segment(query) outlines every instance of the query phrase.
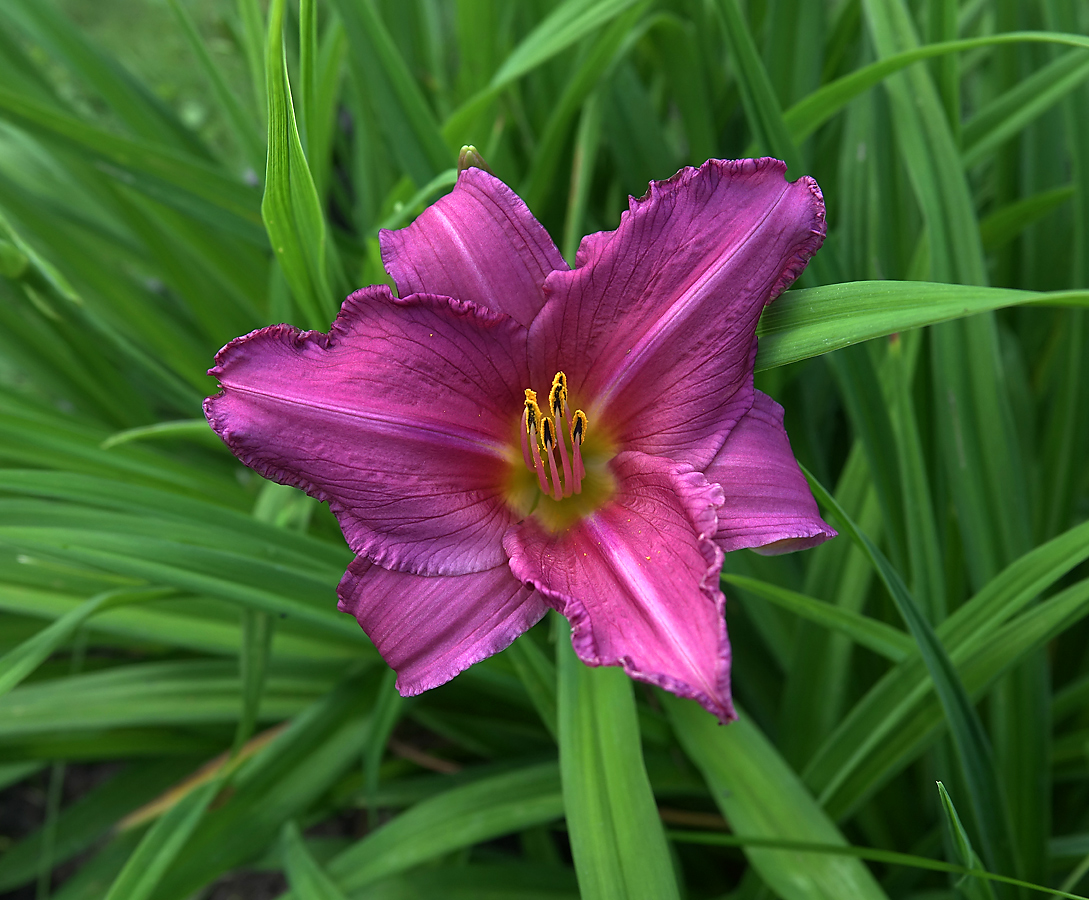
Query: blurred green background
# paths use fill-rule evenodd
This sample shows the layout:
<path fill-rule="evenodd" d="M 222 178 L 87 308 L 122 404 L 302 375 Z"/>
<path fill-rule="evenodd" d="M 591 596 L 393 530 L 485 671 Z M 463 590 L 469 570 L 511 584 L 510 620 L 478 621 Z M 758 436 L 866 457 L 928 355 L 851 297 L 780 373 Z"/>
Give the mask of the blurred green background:
<path fill-rule="evenodd" d="M 191 46 L 178 26 L 178 20 L 165 0 L 138 0 L 134 2 L 115 0 L 65 2 L 54 5 L 88 40 L 135 75 L 148 88 L 175 111 L 179 119 L 216 147 L 229 152 L 228 131 L 209 96 L 207 82 L 194 62 Z M 234 92 L 240 95 L 249 90 L 246 67 L 238 53 L 231 5 L 214 0 L 203 0 L 185 4 L 215 63 Z M 57 80 L 59 89 L 73 99 L 77 98 L 97 115 L 108 115 L 108 106 L 95 102 L 94 93 L 80 88 L 78 80 L 62 66 L 54 64 L 49 71 Z"/>

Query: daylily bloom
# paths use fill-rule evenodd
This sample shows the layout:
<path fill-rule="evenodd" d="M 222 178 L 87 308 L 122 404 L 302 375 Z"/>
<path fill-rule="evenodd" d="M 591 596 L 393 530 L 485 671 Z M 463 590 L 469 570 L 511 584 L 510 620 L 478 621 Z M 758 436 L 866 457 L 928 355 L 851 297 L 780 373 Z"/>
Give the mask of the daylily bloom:
<path fill-rule="evenodd" d="M 632 677 L 695 699 L 724 722 L 734 717 L 729 680 L 730 652 L 719 580 L 723 552 L 749 546 L 776 552 L 813 546 L 835 534 L 822 520 L 790 449 L 779 405 L 753 388 L 756 324 L 762 308 L 794 280 L 824 239 L 823 197 L 812 178 L 787 183 L 783 162 L 766 160 L 710 161 L 657 183 L 622 216 L 618 230 L 585 237 L 572 270 L 519 197 L 481 168 L 462 170 L 454 189 L 401 231 L 381 233 L 382 256 L 400 297 L 381 285 L 358 290 L 347 299 L 328 334 L 275 325 L 230 342 L 215 358 L 221 393 L 205 402 L 208 421 L 241 460 L 265 476 L 328 502 L 356 556 L 338 588 L 341 609 L 354 615 L 397 675 L 401 694 L 415 694 L 445 682 L 470 665 L 506 647 L 553 607 L 570 619 L 576 654 L 589 665 L 621 665 Z"/>

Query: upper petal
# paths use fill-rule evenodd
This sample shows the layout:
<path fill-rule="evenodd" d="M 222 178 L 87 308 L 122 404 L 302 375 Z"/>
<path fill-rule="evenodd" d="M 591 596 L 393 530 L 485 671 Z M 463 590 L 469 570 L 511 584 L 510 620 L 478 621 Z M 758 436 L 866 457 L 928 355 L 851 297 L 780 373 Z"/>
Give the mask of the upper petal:
<path fill-rule="evenodd" d="M 612 461 L 618 491 L 611 502 L 561 534 L 548 534 L 531 519 L 512 527 L 504 541 L 514 575 L 545 593 L 573 625 L 572 639 L 578 656 L 589 665 L 621 665 L 634 678 L 661 686 L 681 696 L 694 698 L 723 721 L 734 718 L 729 681 L 730 651 L 724 617 L 724 598 L 717 585 L 723 556 L 711 540 L 722 493 L 688 465 L 627 451 Z"/>
<path fill-rule="evenodd" d="M 506 316 L 445 298 L 422 295 L 396 300 L 384 286 L 357 291 L 346 302 L 328 334 L 274 325 L 233 341 L 219 352 L 213 374 L 224 390 L 204 403 L 210 424 L 244 463 L 268 478 L 301 488 L 331 506 L 353 551 L 370 555 L 384 566 L 426 573 L 462 573 L 490 568 L 504 561 L 500 538 L 512 520 L 500 493 L 509 465 L 509 446 L 522 406 L 521 386 L 525 383 L 525 330 Z"/>
<path fill-rule="evenodd" d="M 552 273 L 547 282 L 548 304 L 531 327 L 531 373 L 541 382 L 559 368 L 567 373 L 572 394 L 606 422 L 620 446 L 705 466 L 752 400 L 752 355 L 756 323 L 763 306 L 790 284 L 822 242 L 825 231 L 823 198 L 810 177 L 787 183 L 782 161 L 764 159 L 732 161 L 710 160 L 698 169 L 684 169 L 668 181 L 652 183 L 646 197 L 632 201 L 616 232 L 591 235 L 582 241 L 574 271 Z"/>
<path fill-rule="evenodd" d="M 523 586 L 511 573 L 506 564 L 480 572 L 453 576 L 423 576 L 383 569 L 364 557 L 356 557 L 338 586 L 339 609 L 355 616 L 384 659 L 397 673 L 397 688 L 402 695 L 411 696 L 444 683 L 474 663 L 506 648 L 512 641 L 542 618 L 548 607 L 540 594 Z"/>
<path fill-rule="evenodd" d="M 783 409 L 775 400 L 757 390 L 752 409 L 740 420 L 705 471 L 708 480 L 722 486 L 725 501 L 718 515 L 718 528 L 714 540 L 725 552 L 745 548 L 759 548 L 758 553 L 775 554 L 810 548 L 836 536 L 836 532 L 821 519 L 816 503 L 794 456 L 783 423 Z"/>
<path fill-rule="evenodd" d="M 550 271 L 568 268 L 551 238 L 522 201 L 509 187 L 487 172 L 477 168 L 463 169 L 453 190 L 424 211 L 409 227 L 396 231 L 383 230 L 380 235 L 383 262 L 401 295 L 423 292 L 446 295 L 505 313 L 527 327 L 544 303 L 543 284 Z"/>

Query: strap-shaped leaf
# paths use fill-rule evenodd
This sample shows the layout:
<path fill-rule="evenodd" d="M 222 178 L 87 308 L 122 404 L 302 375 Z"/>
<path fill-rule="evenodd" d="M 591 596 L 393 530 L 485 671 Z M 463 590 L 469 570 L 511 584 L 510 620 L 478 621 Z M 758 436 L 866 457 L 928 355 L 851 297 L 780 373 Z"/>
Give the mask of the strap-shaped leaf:
<path fill-rule="evenodd" d="M 682 747 L 704 777 L 719 808 L 736 834 L 759 839 L 804 841 L 845 847 L 848 843 L 774 747 L 743 713 L 738 721 L 721 727 L 695 703 L 660 694 Z M 763 880 L 783 900 L 883 900 L 886 895 L 861 861 L 847 856 L 808 854 L 796 850 L 745 846 L 746 855 Z"/>
<path fill-rule="evenodd" d="M 756 364 L 758 371 L 824 354 L 858 342 L 991 310 L 1027 304 L 1080 307 L 1089 307 L 1089 290 L 1038 292 L 941 283 L 881 281 L 843 283 L 790 291 L 768 306 L 761 318 L 758 332 L 760 343 Z"/>
<path fill-rule="evenodd" d="M 576 657 L 564 627 L 557 641 L 559 745 L 565 812 L 580 889 L 583 900 L 667 900 L 680 897 L 666 841 L 645 769 L 631 681 L 620 668 L 589 668 Z"/>
<path fill-rule="evenodd" d="M 1002 790 L 997 777 L 990 743 L 967 692 L 943 645 L 907 589 L 898 573 L 868 537 L 859 531 L 831 494 L 806 473 L 819 503 L 831 510 L 843 529 L 869 556 L 914 639 L 932 680 L 948 721 L 959 763 L 968 785 L 975 819 L 984 852 L 993 868 L 998 859 L 1008 860 L 1013 848 L 1009 815 Z"/>
<path fill-rule="evenodd" d="M 302 145 L 296 121 L 289 81 L 283 31 L 285 0 L 273 0 L 270 10 L 267 52 L 268 124 L 268 150 L 261 213 L 274 251 L 306 323 L 311 328 L 326 329 L 333 317 L 335 305 L 326 271 L 326 227 L 322 208 Z"/>

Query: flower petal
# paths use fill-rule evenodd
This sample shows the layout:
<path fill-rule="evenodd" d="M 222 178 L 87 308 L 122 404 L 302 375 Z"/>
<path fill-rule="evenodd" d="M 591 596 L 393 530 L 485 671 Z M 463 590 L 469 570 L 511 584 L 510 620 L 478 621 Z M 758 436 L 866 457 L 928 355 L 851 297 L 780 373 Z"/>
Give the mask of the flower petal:
<path fill-rule="evenodd" d="M 504 540 L 514 574 L 524 582 L 531 582 L 572 622 L 575 651 L 587 665 L 621 665 L 634 678 L 661 686 L 681 696 L 694 698 L 724 722 L 735 717 L 730 697 L 729 674 L 730 652 L 724 617 L 724 598 L 717 585 L 723 556 L 711 539 L 716 527 L 716 508 L 721 502 L 721 491 L 686 464 L 626 451 L 611 462 L 618 484 L 615 499 L 564 532 L 551 535 L 530 519 L 511 528 Z"/>
<path fill-rule="evenodd" d="M 418 295 L 398 300 L 383 286 L 358 291 L 347 299 L 328 335 L 280 325 L 266 328 L 231 342 L 218 355 L 213 374 L 224 390 L 204 403 L 210 424 L 242 461 L 270 479 L 295 486 L 330 504 L 353 551 L 369 555 L 383 566 L 427 574 L 458 574 L 492 568 L 505 560 L 500 539 L 512 520 L 501 495 L 523 399 L 521 387 L 525 382 L 525 330 L 508 317 L 447 298 Z"/>
<path fill-rule="evenodd" d="M 751 547 L 765 554 L 777 554 L 813 547 L 835 536 L 836 532 L 821 519 L 816 503 L 792 452 L 787 434 L 783 426 L 783 408 L 768 396 L 757 390 L 753 407 L 730 433 L 722 447 L 705 471 L 707 480 L 722 485 L 725 501 L 718 514 L 718 529 L 713 540 L 726 552 Z"/>
<path fill-rule="evenodd" d="M 548 607 L 540 594 L 523 586 L 512 574 L 505 563 L 495 568 L 464 575 L 428 577 L 384 569 L 364 557 L 356 557 L 338 586 L 339 609 L 355 616 L 384 659 L 397 673 L 397 688 L 403 696 L 414 695 L 447 682 L 469 666 L 506 648 L 512 641 L 542 618 Z"/>
<path fill-rule="evenodd" d="M 535 219 L 523 201 L 505 184 L 480 168 L 463 169 L 453 190 L 430 206 L 409 227 L 396 231 L 383 230 L 380 235 L 383 262 L 402 296 L 423 292 L 450 296 L 508 314 L 527 328 L 544 303 L 543 284 L 550 271 L 568 267 L 543 226 Z"/>
<path fill-rule="evenodd" d="M 682 460 L 702 469 L 711 459 L 730 429 L 752 404 L 752 358 L 755 327 L 762 308 L 793 281 L 822 242 L 825 231 L 823 198 L 810 177 L 787 183 L 782 161 L 764 159 L 732 161 L 710 160 L 698 169 L 686 168 L 668 181 L 652 183 L 646 197 L 632 201 L 615 232 L 590 235 L 582 241 L 574 271 L 553 273 L 545 284 L 550 299 L 531 328 L 531 372 L 538 383 L 563 368 L 575 400 L 584 404 L 591 419 L 601 417 L 621 447 Z"/>

